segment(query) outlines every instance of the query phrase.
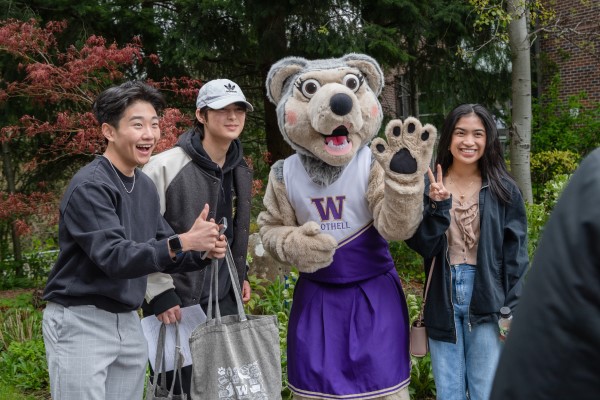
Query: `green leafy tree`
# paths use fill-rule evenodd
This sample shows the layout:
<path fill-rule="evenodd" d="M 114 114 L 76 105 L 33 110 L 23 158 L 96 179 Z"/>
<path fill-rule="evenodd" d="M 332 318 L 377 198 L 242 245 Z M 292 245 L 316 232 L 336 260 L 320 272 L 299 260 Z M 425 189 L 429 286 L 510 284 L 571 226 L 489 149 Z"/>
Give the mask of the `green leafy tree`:
<path fill-rule="evenodd" d="M 551 1 L 537 0 L 528 1 L 524 0 L 468 0 L 478 16 L 475 22 L 475 27 L 489 35 L 489 43 L 507 43 L 510 49 L 512 68 L 512 101 L 510 139 L 510 147 L 511 169 L 526 201 L 531 204 L 533 196 L 530 167 L 530 157 L 532 137 L 532 89 L 531 44 L 540 35 L 566 38 L 577 47 L 590 49 L 591 54 L 595 52 L 590 39 L 599 34 L 595 20 L 578 21 L 570 26 L 563 23 L 564 18 L 556 12 Z M 577 28 L 588 24 L 594 28 L 582 31 Z M 586 0 L 579 0 L 583 3 L 591 3 Z"/>
<path fill-rule="evenodd" d="M 600 103 L 591 103 L 584 92 L 575 96 L 571 96 L 565 101 L 560 100 L 560 76 L 556 74 L 540 98 L 534 102 L 534 124 L 535 134 L 532 139 L 532 151 L 536 153 L 548 151 L 555 149 L 563 149 L 575 152 L 577 156 L 582 158 L 600 145 Z M 589 104 L 583 104 L 587 100 Z"/>
<path fill-rule="evenodd" d="M 416 115 L 439 126 L 447 112 L 459 103 L 478 102 L 493 107 L 504 102 L 508 95 L 506 87 L 497 83 L 507 80 L 508 74 L 508 61 L 502 49 L 481 46 L 487 38 L 473 27 L 474 19 L 471 7 L 466 2 L 437 0 L 425 2 L 416 2 L 404 0 L 376 0 L 363 3 L 362 11 L 365 22 L 366 50 L 389 67 L 395 67 L 402 93 L 402 109 L 398 113 L 405 116 Z M 467 53 L 460 51 L 464 48 L 482 47 L 482 51 Z"/>
<path fill-rule="evenodd" d="M 264 81 L 271 65 L 284 56 L 292 55 L 312 58 L 337 56 L 352 51 L 360 50 L 365 38 L 361 31 L 358 9 L 348 1 L 321 1 L 311 0 L 300 2 L 293 0 L 278 1 L 258 0 L 248 2 L 239 0 L 211 1 L 182 0 L 173 3 L 177 15 L 193 15 L 195 18 L 174 18 L 166 32 L 164 50 L 161 54 L 164 65 L 175 70 L 185 70 L 204 80 L 225 76 L 234 80 L 243 86 L 245 92 L 258 111 L 249 115 L 244 135 L 245 145 L 266 141 L 271 162 L 291 154 L 290 148 L 279 133 L 274 105 L 266 99 Z"/>
<path fill-rule="evenodd" d="M 292 152 L 279 133 L 274 107 L 265 96 L 264 81 L 270 66 L 282 57 L 291 55 L 312 58 L 337 57 L 349 52 L 363 52 L 371 55 L 390 71 L 398 70 L 397 75 L 406 78 L 403 82 L 410 101 L 406 103 L 406 114 L 421 115 L 419 104 L 424 104 L 425 112 L 435 114 L 439 123 L 446 109 L 461 101 L 469 101 L 474 98 L 487 104 L 493 104 L 500 98 L 505 99 L 506 90 L 496 82 L 507 77 L 507 63 L 490 51 L 477 56 L 463 57 L 456 51 L 463 42 L 481 41 L 481 35 L 471 39 L 474 30 L 469 20 L 472 9 L 463 2 L 455 0 L 449 1 L 416 2 L 405 0 L 384 0 L 358 1 L 354 0 L 304 1 L 287 0 L 278 2 L 263 0 L 244 2 L 240 0 L 214 1 L 183 0 L 173 3 L 177 15 L 195 15 L 192 19 L 174 19 L 166 31 L 164 50 L 161 54 L 163 64 L 174 70 L 185 70 L 205 80 L 225 75 L 241 83 L 252 101 L 258 104 L 259 113 L 252 113 L 244 138 L 245 143 L 260 142 L 265 135 L 271 162 L 283 158 Z M 482 64 L 489 66 L 494 61 L 495 69 L 481 68 Z"/>
<path fill-rule="evenodd" d="M 264 81 L 270 66 L 282 57 L 290 55 L 318 58 L 337 57 L 349 52 L 364 52 L 376 58 L 402 85 L 403 107 L 398 114 L 423 116 L 438 125 L 447 110 L 460 102 L 475 101 L 491 106 L 506 99 L 506 86 L 497 84 L 507 79 L 507 60 L 497 56 L 498 51 L 485 49 L 467 57 L 457 52 L 463 44 L 478 45 L 485 37 L 474 33 L 472 8 L 460 0 L 419 2 L 404 0 L 308 0 L 301 2 L 294 0 L 279 1 L 203 0 L 140 1 L 108 0 L 100 4 L 89 0 L 80 2 L 32 0 L 27 8 L 43 21 L 63 18 L 70 22 L 66 36 L 71 43 L 85 33 L 92 33 L 122 43 L 134 35 L 140 36 L 146 50 L 157 53 L 160 64 L 145 63 L 144 68 L 151 78 L 157 79 L 168 71 L 170 75 L 189 75 L 205 80 L 221 77 L 228 77 L 240 83 L 258 111 L 249 115 L 243 139 L 249 153 L 262 154 L 268 150 L 268 163 L 285 157 L 292 152 L 280 134 L 274 107 L 265 96 Z M 184 110 L 191 105 L 176 104 Z"/>
<path fill-rule="evenodd" d="M 512 105 L 510 137 L 510 146 L 511 170 L 523 194 L 525 201 L 529 203 L 533 202 L 529 157 L 531 142 L 532 105 L 531 100 L 531 75 L 530 56 L 531 40 L 529 34 L 531 22 L 528 18 L 529 7 L 537 6 L 541 7 L 541 3 L 516 0 L 499 1 L 493 0 L 469 0 L 479 17 L 474 24 L 480 31 L 490 33 L 490 42 L 499 42 L 507 44 L 510 50 L 512 66 L 512 78 L 511 82 L 512 94 Z"/>

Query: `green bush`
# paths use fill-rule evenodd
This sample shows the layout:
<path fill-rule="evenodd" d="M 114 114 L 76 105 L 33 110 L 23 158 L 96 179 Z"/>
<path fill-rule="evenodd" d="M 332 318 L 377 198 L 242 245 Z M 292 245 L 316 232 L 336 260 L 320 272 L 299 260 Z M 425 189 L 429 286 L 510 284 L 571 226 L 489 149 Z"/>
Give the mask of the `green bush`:
<path fill-rule="evenodd" d="M 413 400 L 419 400 L 434 399 L 436 396 L 436 389 L 432 370 L 430 353 L 424 357 L 420 358 L 411 357 L 411 380 L 409 388 L 410 398 Z"/>
<path fill-rule="evenodd" d="M 292 396 L 288 386 L 287 375 L 287 335 L 289 318 L 293 296 L 293 293 L 298 276 L 297 270 L 293 269 L 288 276 L 271 282 L 264 279 L 259 278 L 254 275 L 249 275 L 249 280 L 252 290 L 251 300 L 246 305 L 246 312 L 250 314 L 269 315 L 276 315 L 278 319 L 281 356 L 282 380 L 282 399 L 291 399 Z"/>
<path fill-rule="evenodd" d="M 430 399 L 435 398 L 436 391 L 431 364 L 431 359 L 429 353 L 424 357 L 419 358 L 411 356 L 411 380 L 409 390 L 411 399 L 418 400 Z M 409 315 L 409 320 L 411 324 L 417 317 L 420 311 L 422 303 L 422 297 L 409 294 L 406 297 Z"/>
<path fill-rule="evenodd" d="M 527 228 L 528 236 L 528 250 L 529 260 L 532 260 L 536 249 L 544 226 L 548 218 L 545 206 L 542 204 L 531 203 L 533 204 L 526 203 L 527 220 L 528 224 Z"/>
<path fill-rule="evenodd" d="M 402 241 L 394 241 L 389 243 L 390 252 L 398 273 L 403 282 L 410 282 L 415 281 L 422 282 L 424 278 L 423 260 L 420 255 L 408 247 L 406 243 Z"/>
<path fill-rule="evenodd" d="M 539 195 L 539 202 L 532 204 L 526 204 L 528 227 L 528 249 L 529 259 L 532 260 L 538 245 L 539 240 L 543 232 L 543 229 L 552 211 L 562 192 L 566 186 L 571 175 L 564 174 L 560 174 L 547 181 L 543 187 Z"/>
<path fill-rule="evenodd" d="M 571 150 L 550 150 L 537 153 L 531 155 L 530 161 L 534 195 L 534 202 L 539 202 L 543 200 L 544 188 L 546 183 L 554 178 L 558 175 L 572 174 L 577 167 L 580 160 L 579 155 Z"/>
<path fill-rule="evenodd" d="M 10 298 L 0 298 L 0 310 L 30 309 L 33 309 L 33 293 L 30 291 L 25 291 L 15 296 Z M 0 315 L 0 322 L 5 315 Z"/>
<path fill-rule="evenodd" d="M 42 312 L 26 308 L 18 308 L 1 314 L 0 319 L 0 350 L 6 350 L 13 342 L 23 342 L 35 339 L 41 338 L 42 327 L 41 329 Z"/>
<path fill-rule="evenodd" d="M 24 393 L 20 390 L 12 386 L 0 385 L 0 400 L 51 400 L 50 396 L 47 392 L 43 391 Z"/>
<path fill-rule="evenodd" d="M 48 388 L 48 375 L 45 356 L 45 350 L 41 332 L 42 313 L 31 306 L 31 294 L 27 293 L 18 298 L 3 302 L 4 312 L 0 313 L 0 385 L 6 393 L 11 393 L 17 390 L 25 391 L 34 398 L 31 391 L 41 391 L 45 392 Z M 25 395 L 20 397 L 12 393 L 7 399 L 25 399 Z"/>
<path fill-rule="evenodd" d="M 0 379 L 4 384 L 13 386 L 27 391 L 44 389 L 49 386 L 44 344 L 42 339 L 33 339 L 22 342 L 13 341 L 0 357 Z"/>
<path fill-rule="evenodd" d="M 45 284 L 48 274 L 56 260 L 58 251 L 40 247 L 38 250 L 24 254 L 21 260 L 15 260 L 11 257 L 0 261 L 0 290 L 19 288 L 29 288 L 38 287 Z"/>
<path fill-rule="evenodd" d="M 536 153 L 556 149 L 569 149 L 583 157 L 600 145 L 600 103 L 590 103 L 585 93 L 570 97 L 566 102 L 559 98 L 560 88 L 560 77 L 556 75 L 539 101 L 534 102 L 533 112 L 534 116 L 532 142 L 532 152 Z"/>
<path fill-rule="evenodd" d="M 549 212 L 551 212 L 567 184 L 572 174 L 559 174 L 554 176 L 551 180 L 547 181 L 543 189 L 541 200 L 542 204 L 545 205 Z"/>

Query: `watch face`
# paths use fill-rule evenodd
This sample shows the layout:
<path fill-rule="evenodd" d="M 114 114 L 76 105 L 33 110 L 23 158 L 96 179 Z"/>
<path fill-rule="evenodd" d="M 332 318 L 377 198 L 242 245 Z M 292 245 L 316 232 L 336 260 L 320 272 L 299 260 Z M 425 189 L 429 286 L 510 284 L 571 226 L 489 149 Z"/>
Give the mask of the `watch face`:
<path fill-rule="evenodd" d="M 180 253 L 182 251 L 182 247 L 181 242 L 178 235 L 174 235 L 168 239 L 168 243 L 171 250 L 176 253 Z"/>

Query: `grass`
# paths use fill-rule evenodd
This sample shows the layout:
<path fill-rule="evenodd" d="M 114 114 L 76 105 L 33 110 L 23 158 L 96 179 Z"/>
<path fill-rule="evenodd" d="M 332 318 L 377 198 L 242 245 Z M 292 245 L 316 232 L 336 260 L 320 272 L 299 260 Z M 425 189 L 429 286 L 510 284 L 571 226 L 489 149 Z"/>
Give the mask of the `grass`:
<path fill-rule="evenodd" d="M 11 356 L 8 350 L 11 343 L 28 343 L 32 340 L 41 340 L 41 312 L 33 306 L 35 289 L 0 290 L 0 359 Z M 20 386 L 27 383 L 27 377 L 13 376 L 7 376 L 5 367 L 0 373 L 0 400 L 49 400 L 50 396 L 47 390 L 23 390 Z M 23 357 L 23 365 L 18 365 L 19 368 L 27 363 Z"/>
<path fill-rule="evenodd" d="M 50 400 L 51 398 L 49 394 L 45 391 L 35 394 L 24 394 L 19 390 L 15 389 L 14 387 L 10 386 L 0 385 L 0 400 Z"/>

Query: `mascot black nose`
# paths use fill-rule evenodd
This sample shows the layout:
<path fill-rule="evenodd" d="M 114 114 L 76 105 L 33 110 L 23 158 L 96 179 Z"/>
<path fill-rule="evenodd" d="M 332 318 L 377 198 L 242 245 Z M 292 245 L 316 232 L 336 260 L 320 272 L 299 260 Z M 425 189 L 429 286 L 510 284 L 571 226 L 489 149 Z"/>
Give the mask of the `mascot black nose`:
<path fill-rule="evenodd" d="M 330 107 L 333 112 L 337 115 L 342 116 L 348 114 L 352 110 L 353 104 L 352 100 L 347 94 L 339 93 L 332 96 L 330 100 Z"/>

